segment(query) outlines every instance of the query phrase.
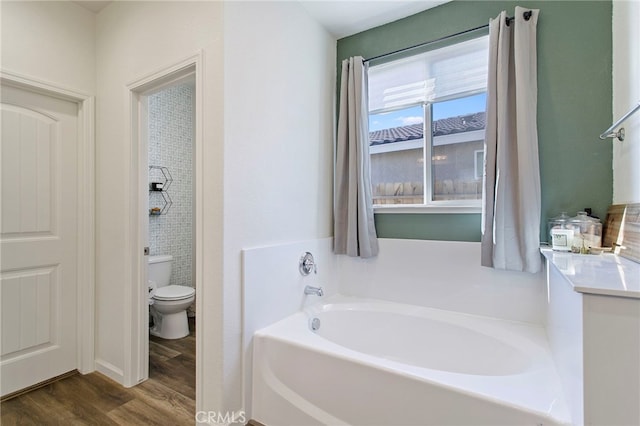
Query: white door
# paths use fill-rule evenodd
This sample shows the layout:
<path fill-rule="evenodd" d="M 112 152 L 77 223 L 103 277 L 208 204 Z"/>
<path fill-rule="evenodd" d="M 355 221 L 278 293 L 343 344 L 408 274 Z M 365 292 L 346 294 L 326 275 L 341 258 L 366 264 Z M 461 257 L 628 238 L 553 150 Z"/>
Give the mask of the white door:
<path fill-rule="evenodd" d="M 2 85 L 1 90 L 0 188 L 1 192 L 0 221 L 0 382 L 1 394 L 5 395 L 77 368 L 76 332 L 77 246 L 77 221 L 78 161 L 77 157 L 78 129 L 78 107 L 75 103 L 8 86 Z"/>

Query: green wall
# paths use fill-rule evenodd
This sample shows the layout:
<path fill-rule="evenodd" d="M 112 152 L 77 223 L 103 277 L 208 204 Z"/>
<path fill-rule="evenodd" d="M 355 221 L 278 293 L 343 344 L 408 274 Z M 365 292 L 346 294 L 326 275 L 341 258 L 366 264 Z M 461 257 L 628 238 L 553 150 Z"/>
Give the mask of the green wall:
<path fill-rule="evenodd" d="M 343 59 L 358 55 L 368 58 L 486 24 L 504 9 L 512 17 L 516 5 L 540 9 L 538 24 L 538 123 L 542 202 L 541 240 L 546 241 L 546 220 L 565 210 L 571 214 L 586 207 L 591 207 L 594 213 L 603 219 L 612 200 L 612 140 L 601 141 L 597 136 L 612 123 L 612 5 L 610 1 L 454 1 L 398 21 L 338 40 L 337 47 L 338 70 Z M 480 214 L 376 214 L 377 234 L 383 238 L 402 238 L 471 241 L 480 241 Z"/>

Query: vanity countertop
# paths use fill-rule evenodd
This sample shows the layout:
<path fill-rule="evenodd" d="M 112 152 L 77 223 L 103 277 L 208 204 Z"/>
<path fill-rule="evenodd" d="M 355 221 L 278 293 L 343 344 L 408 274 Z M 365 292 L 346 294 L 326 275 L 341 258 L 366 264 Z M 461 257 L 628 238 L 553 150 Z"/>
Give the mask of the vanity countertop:
<path fill-rule="evenodd" d="M 585 255 L 554 251 L 550 248 L 542 247 L 541 252 L 550 263 L 555 265 L 576 292 L 640 299 L 640 264 L 622 257 L 613 254 Z"/>

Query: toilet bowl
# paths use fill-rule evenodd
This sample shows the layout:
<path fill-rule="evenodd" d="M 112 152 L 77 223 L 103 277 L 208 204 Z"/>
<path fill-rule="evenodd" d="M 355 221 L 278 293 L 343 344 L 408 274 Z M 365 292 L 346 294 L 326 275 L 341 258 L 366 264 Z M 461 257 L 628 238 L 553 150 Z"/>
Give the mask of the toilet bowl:
<path fill-rule="evenodd" d="M 178 339 L 189 335 L 189 330 L 186 309 L 192 304 L 195 299 L 195 291 L 192 287 L 169 284 L 170 280 L 172 263 L 172 256 L 168 255 L 160 256 L 149 256 L 149 280 L 156 282 L 156 288 L 155 293 L 152 298 L 152 304 L 150 307 L 150 313 L 153 319 L 153 326 L 150 327 L 150 334 L 166 339 Z"/>

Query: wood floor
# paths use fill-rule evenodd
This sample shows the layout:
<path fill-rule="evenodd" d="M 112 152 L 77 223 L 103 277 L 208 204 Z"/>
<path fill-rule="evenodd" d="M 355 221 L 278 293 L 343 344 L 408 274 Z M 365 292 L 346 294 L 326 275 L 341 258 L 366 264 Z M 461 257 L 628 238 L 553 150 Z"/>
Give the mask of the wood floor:
<path fill-rule="evenodd" d="M 149 349 L 149 380 L 132 388 L 124 388 L 115 382 L 99 373 L 94 373 L 69 377 L 5 401 L 0 405 L 2 425 L 130 425 L 193 425 L 195 410 L 195 324 L 190 320 L 191 335 L 179 340 L 165 340 L 150 336 Z"/>

